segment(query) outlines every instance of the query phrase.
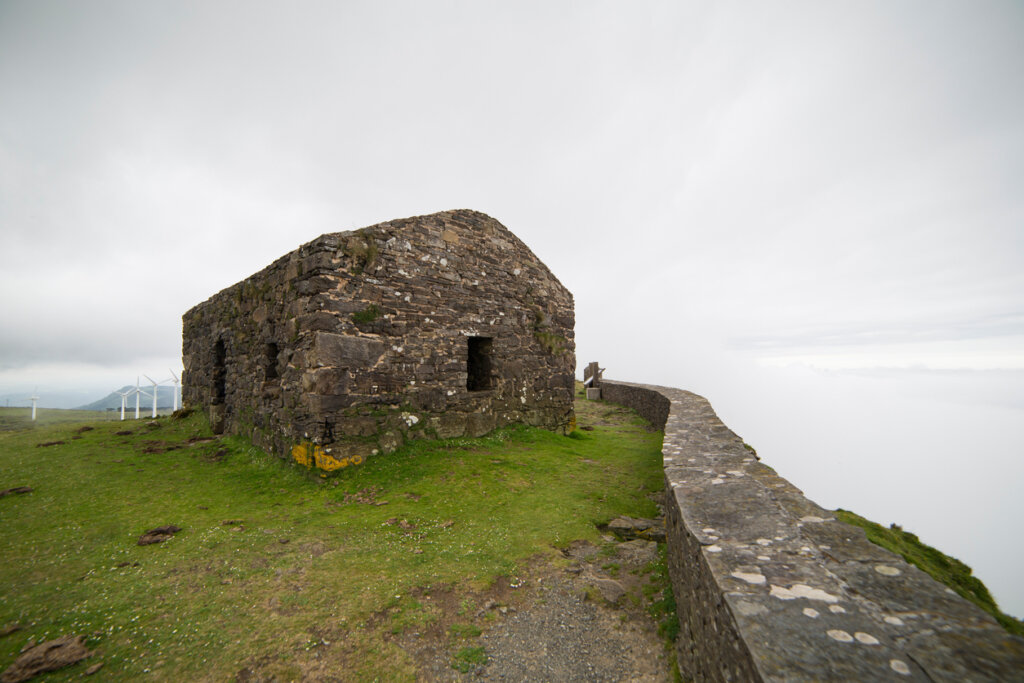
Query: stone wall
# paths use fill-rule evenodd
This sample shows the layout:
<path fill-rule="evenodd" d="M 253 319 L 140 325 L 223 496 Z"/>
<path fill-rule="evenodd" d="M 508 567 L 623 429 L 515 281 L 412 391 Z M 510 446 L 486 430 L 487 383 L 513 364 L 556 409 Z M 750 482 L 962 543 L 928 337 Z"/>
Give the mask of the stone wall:
<path fill-rule="evenodd" d="M 522 242 L 492 217 L 465 210 L 392 221 L 350 232 L 323 235 L 185 313 L 183 402 L 208 410 L 216 430 L 248 435 L 260 447 L 283 454 L 302 442 L 318 444 L 336 457 L 392 451 L 405 440 L 423 437 L 477 436 L 513 422 L 555 428 L 571 420 L 574 366 L 574 313 L 572 296 Z"/>
<path fill-rule="evenodd" d="M 873 681 L 878 680 L 969 681 L 1024 681 L 1024 639 L 1009 635 L 992 617 L 901 558 L 869 542 L 861 529 L 842 523 L 761 462 L 743 442 L 720 421 L 705 398 L 678 389 L 603 381 L 602 397 L 632 407 L 666 431 L 663 444 L 669 565 L 680 623 L 679 654 L 684 676 L 696 681 Z"/>

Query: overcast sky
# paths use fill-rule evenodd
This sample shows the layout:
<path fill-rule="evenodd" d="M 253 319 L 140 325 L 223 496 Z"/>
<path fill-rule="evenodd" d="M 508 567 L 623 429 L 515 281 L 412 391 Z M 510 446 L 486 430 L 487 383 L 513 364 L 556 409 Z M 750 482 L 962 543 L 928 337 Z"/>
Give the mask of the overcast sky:
<path fill-rule="evenodd" d="M 89 401 L 135 378 L 180 367 L 181 315 L 189 308 L 320 234 L 446 209 L 473 208 L 492 215 L 523 239 L 576 296 L 578 362 L 599 360 L 615 378 L 680 386 L 707 395 L 735 430 L 765 439 L 759 450 L 795 460 L 787 476 L 825 504 L 872 508 L 847 475 L 814 491 L 805 481 L 843 468 L 818 462 L 843 439 L 836 428 L 897 445 L 908 467 L 929 462 L 912 447 L 924 431 L 948 446 L 965 434 L 990 434 L 1006 492 L 987 495 L 993 510 L 1024 483 L 1018 457 L 1024 411 L 1024 4 L 1017 2 L 461 2 L 0 2 L 0 395 L 78 389 Z M 980 521 L 1019 546 L 1021 506 Z M 942 395 L 956 411 L 917 425 L 904 412 Z M 927 504 L 948 509 L 935 483 L 894 516 Z M 849 416 L 852 404 L 888 407 L 870 418 Z M 1024 592 L 1003 600 L 1024 614 Z M 895 452 L 863 442 L 892 462 Z M 1001 413 L 973 414 L 980 402 Z"/>

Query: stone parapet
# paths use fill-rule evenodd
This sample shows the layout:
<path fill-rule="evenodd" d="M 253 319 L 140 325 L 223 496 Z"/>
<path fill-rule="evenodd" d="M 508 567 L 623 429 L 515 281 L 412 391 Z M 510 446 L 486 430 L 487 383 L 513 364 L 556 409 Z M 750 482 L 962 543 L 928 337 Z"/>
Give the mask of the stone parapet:
<path fill-rule="evenodd" d="M 861 529 L 842 523 L 761 462 L 750 448 L 720 421 L 706 399 L 681 389 L 602 381 L 603 398 L 631 407 L 664 431 L 663 460 L 666 483 L 666 517 L 669 566 L 681 629 L 678 648 L 683 675 L 695 681 L 871 681 L 879 680 L 968 681 L 1024 681 L 1024 639 L 1008 634 L 992 617 L 901 558 L 869 542 Z"/>

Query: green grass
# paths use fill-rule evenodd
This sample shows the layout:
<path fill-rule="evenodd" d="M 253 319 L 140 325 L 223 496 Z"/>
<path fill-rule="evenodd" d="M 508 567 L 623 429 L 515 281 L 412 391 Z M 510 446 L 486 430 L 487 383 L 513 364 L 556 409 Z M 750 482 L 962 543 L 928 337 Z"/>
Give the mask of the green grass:
<path fill-rule="evenodd" d="M 90 411 L 38 408 L 36 422 L 31 421 L 31 407 L 0 407 L 0 431 L 9 431 L 28 430 L 51 426 L 58 424 L 120 420 L 120 411 Z M 143 411 L 143 415 L 147 417 L 151 414 L 151 407 L 149 412 Z M 134 405 L 131 412 L 134 416 Z"/>
<path fill-rule="evenodd" d="M 449 632 L 452 636 L 461 638 L 474 637 L 481 635 L 481 631 L 480 628 L 473 624 L 466 624 L 456 623 L 449 627 Z"/>
<path fill-rule="evenodd" d="M 1024 636 L 1024 622 L 1001 612 L 984 583 L 972 574 L 972 569 L 965 564 L 920 541 L 918 537 L 895 524 L 887 528 L 851 512 L 840 509 L 835 511 L 837 518 L 844 522 L 863 528 L 870 541 L 900 556 L 990 614 L 1011 633 Z"/>
<path fill-rule="evenodd" d="M 680 632 L 680 626 L 677 614 L 677 608 L 668 568 L 666 543 L 659 543 L 658 548 L 658 558 L 645 568 L 645 572 L 651 574 L 652 580 L 643 586 L 642 591 L 647 601 L 647 612 L 657 624 L 658 632 L 664 642 L 674 680 L 682 681 L 677 659 L 675 644 Z"/>
<path fill-rule="evenodd" d="M 226 680 L 247 668 L 284 680 L 342 670 L 346 680 L 411 680 L 416 672 L 408 655 L 394 643 L 395 634 L 428 626 L 438 617 L 434 607 L 412 596 L 429 586 L 454 586 L 462 605 L 473 604 L 466 596 L 518 571 L 535 554 L 558 556 L 558 549 L 578 538 L 600 543 L 597 527 L 618 515 L 653 516 L 657 510 L 646 494 L 661 489 L 660 434 L 647 432 L 636 414 L 595 402 L 579 402 L 579 423 L 596 425 L 577 439 L 524 426 L 503 430 L 479 440 L 417 441 L 391 455 L 376 457 L 324 479 L 299 466 L 267 455 L 237 437 L 214 439 L 203 416 L 122 422 L 65 423 L 0 433 L 0 489 L 31 485 L 33 493 L 0 497 L 0 628 L 17 623 L 23 629 L 0 639 L 0 668 L 6 668 L 29 638 L 37 642 L 64 634 L 86 635 L 107 680 Z M 145 530 L 170 523 L 183 529 L 166 543 L 141 547 L 135 542 Z M 38 679 L 60 681 L 78 678 L 86 663 Z"/>
<path fill-rule="evenodd" d="M 464 646 L 455 655 L 453 660 L 452 667 L 463 673 L 467 673 L 476 668 L 484 665 L 489 661 L 484 648 L 479 646 Z"/>

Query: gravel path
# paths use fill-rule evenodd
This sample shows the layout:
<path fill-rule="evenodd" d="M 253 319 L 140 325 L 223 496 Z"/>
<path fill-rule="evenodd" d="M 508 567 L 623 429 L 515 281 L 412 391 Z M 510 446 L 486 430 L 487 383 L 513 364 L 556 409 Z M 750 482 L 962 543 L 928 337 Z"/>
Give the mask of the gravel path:
<path fill-rule="evenodd" d="M 581 543 L 568 550 L 568 563 L 551 558 L 536 560 L 521 578 L 501 581 L 485 595 L 477 596 L 483 606 L 474 622 L 483 628 L 480 637 L 454 642 L 425 634 L 400 638 L 400 644 L 415 661 L 419 681 L 583 682 L 633 681 L 640 683 L 658 683 L 672 681 L 669 661 L 655 622 L 646 611 L 642 588 L 652 578 L 643 568 L 656 556 L 656 545 L 645 541 L 617 544 L 617 553 L 600 555 L 597 547 Z M 462 646 L 483 647 L 488 663 L 462 674 L 452 668 L 454 653 Z"/>
<path fill-rule="evenodd" d="M 649 626 L 629 619 L 623 611 L 609 608 L 581 598 L 584 588 L 578 579 L 555 577 L 535 589 L 536 594 L 523 611 L 516 611 L 480 638 L 491 660 L 478 679 L 486 681 L 633 681 L 651 683 L 669 680 L 662 642 Z"/>

